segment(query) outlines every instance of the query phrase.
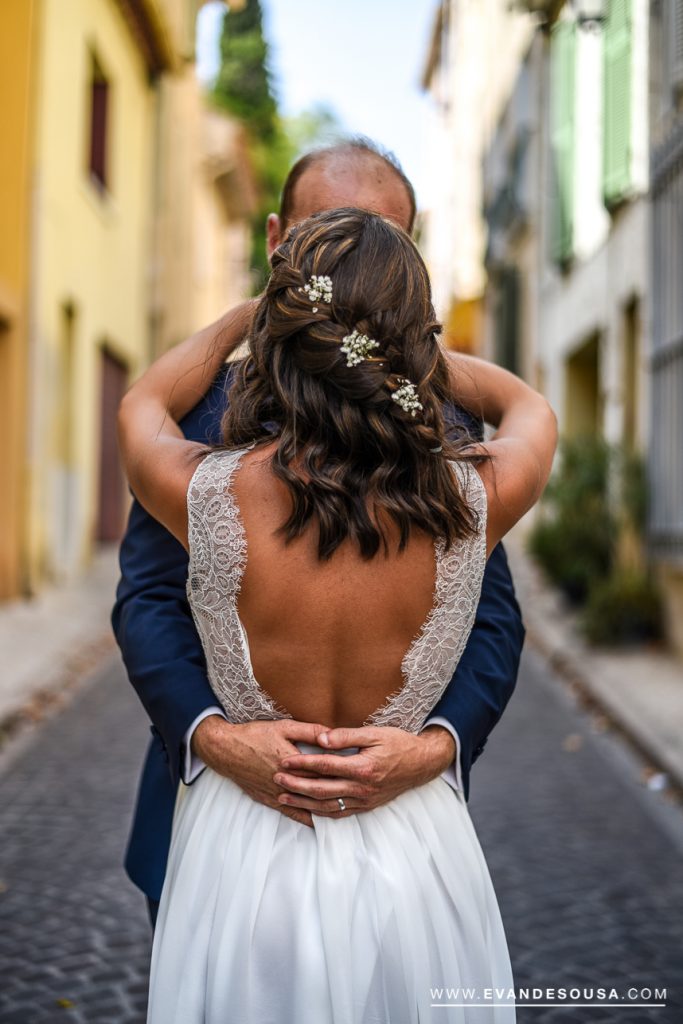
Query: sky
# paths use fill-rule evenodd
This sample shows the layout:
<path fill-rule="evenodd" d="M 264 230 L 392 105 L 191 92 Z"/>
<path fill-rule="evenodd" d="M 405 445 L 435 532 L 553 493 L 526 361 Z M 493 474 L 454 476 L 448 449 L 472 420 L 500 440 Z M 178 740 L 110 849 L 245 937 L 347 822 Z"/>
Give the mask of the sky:
<path fill-rule="evenodd" d="M 431 101 L 421 93 L 420 84 L 437 0 L 262 0 L 265 33 L 270 49 L 271 72 L 282 113 L 290 116 L 320 104 L 332 109 L 346 131 L 368 135 L 395 153 L 417 189 L 418 200 L 425 204 L 424 185 L 428 172 L 422 161 L 425 148 L 425 115 Z M 217 40 L 221 19 L 221 4 L 210 4 L 200 15 L 198 38 L 198 72 L 205 80 L 215 67 Z"/>

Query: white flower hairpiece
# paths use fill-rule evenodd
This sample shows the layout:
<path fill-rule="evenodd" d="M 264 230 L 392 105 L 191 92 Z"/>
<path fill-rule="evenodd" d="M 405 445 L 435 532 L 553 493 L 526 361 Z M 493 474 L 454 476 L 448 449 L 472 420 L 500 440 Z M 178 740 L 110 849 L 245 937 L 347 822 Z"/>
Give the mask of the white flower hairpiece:
<path fill-rule="evenodd" d="M 366 335 L 354 330 L 351 334 L 346 336 L 342 339 L 341 352 L 347 356 L 346 365 L 350 367 L 357 365 L 369 356 L 370 352 L 374 349 L 379 348 L 379 343 Z"/>
<path fill-rule="evenodd" d="M 332 279 L 328 276 L 312 275 L 309 279 L 308 283 L 298 289 L 301 292 L 305 292 L 313 303 L 322 300 L 328 304 L 332 302 Z M 313 312 L 317 312 L 317 308 L 314 307 Z"/>
<path fill-rule="evenodd" d="M 423 406 L 419 400 L 415 384 L 405 377 L 402 377 L 397 379 L 401 386 L 397 390 L 392 393 L 392 400 L 398 403 L 404 411 L 409 412 L 413 418 L 417 412 L 422 410 Z"/>

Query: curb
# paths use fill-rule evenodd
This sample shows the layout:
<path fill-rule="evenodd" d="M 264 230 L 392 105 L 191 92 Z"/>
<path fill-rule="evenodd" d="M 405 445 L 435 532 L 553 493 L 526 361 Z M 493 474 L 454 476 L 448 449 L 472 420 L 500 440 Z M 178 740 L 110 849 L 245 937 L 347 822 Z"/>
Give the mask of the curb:
<path fill-rule="evenodd" d="M 527 530 L 515 529 L 506 538 L 505 546 L 529 643 L 547 663 L 549 668 L 585 708 L 599 715 L 645 764 L 642 782 L 651 790 L 659 789 L 683 801 L 683 740 L 679 734 L 683 725 L 683 664 L 662 647 L 642 646 L 624 648 L 588 645 L 582 635 L 576 611 L 570 607 L 560 590 L 550 584 L 540 567 L 526 551 Z"/>
<path fill-rule="evenodd" d="M 617 701 L 608 699 L 569 651 L 557 647 L 545 640 L 541 629 L 525 618 L 528 641 L 542 656 L 553 671 L 567 683 L 589 709 L 598 711 L 629 743 L 638 754 L 647 761 L 653 771 L 665 774 L 667 778 L 667 789 L 683 800 L 683 775 L 678 764 L 670 759 L 665 748 L 650 730 L 642 728 L 635 717 L 628 714 Z"/>

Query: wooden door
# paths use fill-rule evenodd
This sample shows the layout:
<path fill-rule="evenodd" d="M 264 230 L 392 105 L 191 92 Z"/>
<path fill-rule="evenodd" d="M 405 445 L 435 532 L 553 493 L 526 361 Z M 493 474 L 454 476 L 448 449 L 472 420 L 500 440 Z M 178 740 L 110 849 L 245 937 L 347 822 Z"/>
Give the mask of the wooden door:
<path fill-rule="evenodd" d="M 125 483 L 117 446 L 116 425 L 118 407 L 127 387 L 127 371 L 126 366 L 107 351 L 101 350 L 101 399 L 99 481 L 99 500 L 96 538 L 100 541 L 114 541 L 121 537 L 124 519 Z"/>

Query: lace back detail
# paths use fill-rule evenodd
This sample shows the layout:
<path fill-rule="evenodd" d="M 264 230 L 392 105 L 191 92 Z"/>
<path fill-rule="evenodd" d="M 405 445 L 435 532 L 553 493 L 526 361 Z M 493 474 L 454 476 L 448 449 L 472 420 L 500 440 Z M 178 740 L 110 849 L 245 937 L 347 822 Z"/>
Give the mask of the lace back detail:
<path fill-rule="evenodd" d="M 480 596 L 486 559 L 487 496 L 482 480 L 471 464 L 452 461 L 451 466 L 458 477 L 466 500 L 477 516 L 477 529 L 475 535 L 455 543 L 447 552 L 443 540 L 435 543 L 436 576 L 433 607 L 420 632 L 407 651 L 402 661 L 403 688 L 393 695 L 366 721 L 367 725 L 393 726 L 417 733 L 449 684 L 464 650 L 473 625 Z"/>
<path fill-rule="evenodd" d="M 246 632 L 239 618 L 237 603 L 247 559 L 246 537 L 231 484 L 245 450 L 211 452 L 196 468 L 188 489 L 188 543 L 190 555 L 187 596 L 205 653 L 210 684 L 230 721 L 240 723 L 260 719 L 292 718 L 291 714 L 271 699 L 254 678 Z M 451 462 L 466 499 L 479 518 L 476 534 L 453 545 L 448 552 L 442 540 L 435 544 L 436 575 L 433 607 L 418 636 L 413 640 L 402 661 L 403 686 L 365 721 L 365 725 L 394 726 L 416 734 L 448 686 L 469 637 L 478 605 L 486 559 L 486 492 L 478 473 L 470 464 Z"/>
<path fill-rule="evenodd" d="M 246 537 L 231 486 L 233 476 L 246 449 L 209 453 L 198 466 L 188 487 L 188 545 L 190 554 L 187 587 L 188 599 L 203 646 L 211 687 L 231 722 L 240 723 L 254 720 L 291 717 L 287 711 L 276 704 L 258 684 L 253 674 L 246 633 L 238 616 L 237 602 L 247 558 Z"/>

